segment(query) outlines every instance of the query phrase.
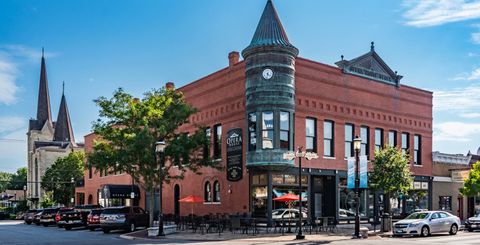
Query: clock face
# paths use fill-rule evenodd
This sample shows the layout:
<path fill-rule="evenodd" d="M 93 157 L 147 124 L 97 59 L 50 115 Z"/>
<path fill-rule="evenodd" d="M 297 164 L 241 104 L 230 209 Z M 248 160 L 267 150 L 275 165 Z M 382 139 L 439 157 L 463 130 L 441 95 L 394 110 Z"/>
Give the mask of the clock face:
<path fill-rule="evenodd" d="M 268 80 L 268 79 L 272 78 L 273 75 L 273 71 L 270 69 L 268 68 L 264 70 L 262 74 L 264 78 Z"/>

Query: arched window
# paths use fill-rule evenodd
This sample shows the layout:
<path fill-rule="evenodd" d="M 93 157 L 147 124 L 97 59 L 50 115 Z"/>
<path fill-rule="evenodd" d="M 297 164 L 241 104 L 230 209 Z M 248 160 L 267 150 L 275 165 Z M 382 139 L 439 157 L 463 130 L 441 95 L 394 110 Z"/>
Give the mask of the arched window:
<path fill-rule="evenodd" d="M 212 201 L 211 190 L 211 186 L 209 181 L 208 180 L 205 184 L 204 189 L 204 201 L 206 202 L 210 202 Z"/>
<path fill-rule="evenodd" d="M 220 196 L 220 186 L 219 181 L 215 181 L 213 187 L 214 188 L 213 191 L 213 201 L 215 202 L 219 202 L 221 201 Z"/>

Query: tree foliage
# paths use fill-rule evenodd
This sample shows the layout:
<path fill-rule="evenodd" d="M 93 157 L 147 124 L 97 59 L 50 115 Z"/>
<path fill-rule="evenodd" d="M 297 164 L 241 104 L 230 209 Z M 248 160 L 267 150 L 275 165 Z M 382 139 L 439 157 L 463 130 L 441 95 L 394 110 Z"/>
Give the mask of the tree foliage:
<path fill-rule="evenodd" d="M 385 194 L 395 196 L 401 194 L 407 194 L 411 188 L 413 180 L 411 174 L 409 163 L 409 157 L 407 153 L 402 153 L 398 148 L 387 146 L 379 151 L 375 151 L 375 156 L 372 162 L 373 169 L 369 174 L 370 188 L 374 190 L 383 190 Z"/>
<path fill-rule="evenodd" d="M 0 192 L 3 192 L 8 189 L 8 188 L 10 184 L 11 179 L 12 181 L 12 176 L 13 174 L 6 172 L 0 172 Z"/>
<path fill-rule="evenodd" d="M 51 193 L 51 197 L 54 202 L 65 205 L 69 205 L 70 201 L 74 194 L 75 183 L 72 183 L 72 179 L 75 181 L 83 177 L 84 171 L 84 152 L 72 152 L 67 156 L 62 158 L 58 158 L 53 165 L 50 166 L 46 171 L 42 179 L 41 187 L 46 191 Z"/>
<path fill-rule="evenodd" d="M 28 171 L 26 167 L 22 167 L 22 168 L 17 169 L 16 173 L 12 174 L 12 178 L 9 186 L 8 189 L 15 190 L 23 190 L 23 187 L 26 186 L 27 182 L 27 173 Z"/>
<path fill-rule="evenodd" d="M 98 136 L 94 144 L 94 150 L 87 156 L 89 164 L 95 168 L 97 172 L 106 170 L 112 172 L 118 171 L 125 172 L 132 176 L 134 180 L 150 193 L 154 190 L 155 186 L 164 181 L 168 182 L 173 179 L 180 179 L 184 177 L 185 172 L 189 170 L 199 174 L 202 167 L 213 167 L 218 168 L 218 163 L 211 160 L 209 155 L 204 157 L 201 148 L 210 142 L 206 137 L 204 128 L 195 125 L 195 131 L 187 135 L 178 129 L 188 123 L 189 116 L 196 112 L 195 108 L 186 103 L 182 93 L 173 89 L 155 89 L 144 94 L 143 99 L 137 99 L 120 88 L 115 91 L 112 98 L 101 97 L 94 101 L 99 107 L 99 119 L 93 123 L 93 131 Z M 164 153 L 164 167 L 160 169 L 160 162 L 155 152 L 155 142 L 165 141 L 166 145 Z M 170 171 L 175 165 L 179 171 Z M 150 207 L 153 208 L 153 200 L 152 198 Z"/>
<path fill-rule="evenodd" d="M 464 182 L 464 186 L 460 189 L 460 193 L 464 196 L 471 197 L 477 195 L 480 191 L 480 161 L 477 161 L 477 162 L 473 164 L 468 177 Z"/>

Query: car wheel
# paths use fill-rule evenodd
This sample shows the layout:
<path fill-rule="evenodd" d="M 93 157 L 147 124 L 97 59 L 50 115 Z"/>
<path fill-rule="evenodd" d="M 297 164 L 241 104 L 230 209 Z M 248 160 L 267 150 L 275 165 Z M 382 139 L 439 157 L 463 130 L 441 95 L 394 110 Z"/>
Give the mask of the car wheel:
<path fill-rule="evenodd" d="M 95 231 L 95 228 L 93 227 L 89 227 L 90 232 L 91 231 Z"/>
<path fill-rule="evenodd" d="M 472 228 L 468 228 L 468 232 L 473 232 L 473 229 Z"/>
<path fill-rule="evenodd" d="M 453 224 L 450 229 L 449 234 L 452 235 L 456 235 L 458 231 L 458 226 L 455 224 Z"/>
<path fill-rule="evenodd" d="M 421 236 L 424 237 L 428 236 L 430 234 L 429 227 L 427 226 L 423 226 L 421 230 Z"/>
<path fill-rule="evenodd" d="M 47 227 L 49 225 L 47 224 L 43 224 L 44 227 Z"/>
<path fill-rule="evenodd" d="M 134 232 L 136 229 L 135 223 L 132 222 L 129 226 L 129 230 L 130 232 Z"/>
<path fill-rule="evenodd" d="M 40 223 L 34 223 L 38 226 L 40 226 Z"/>
<path fill-rule="evenodd" d="M 71 230 L 73 228 L 70 226 L 65 226 L 65 228 L 64 226 L 65 230 Z"/>
<path fill-rule="evenodd" d="M 27 220 L 26 224 L 29 225 L 31 225 L 32 222 L 28 222 Z"/>
<path fill-rule="evenodd" d="M 102 229 L 103 233 L 107 234 L 111 231 L 109 229 Z"/>

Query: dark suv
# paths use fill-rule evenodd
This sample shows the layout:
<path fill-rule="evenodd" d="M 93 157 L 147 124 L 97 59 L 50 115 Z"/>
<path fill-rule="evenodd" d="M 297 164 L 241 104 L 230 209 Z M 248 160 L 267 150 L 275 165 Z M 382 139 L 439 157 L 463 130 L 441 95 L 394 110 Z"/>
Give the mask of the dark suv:
<path fill-rule="evenodd" d="M 76 208 L 72 211 L 66 212 L 62 214 L 62 218 L 65 222 L 64 226 L 65 230 L 70 230 L 74 227 L 86 227 L 87 225 L 87 219 L 88 215 L 92 209 L 95 209 L 103 207 L 99 205 L 79 205 L 74 207 Z"/>
<path fill-rule="evenodd" d="M 30 225 L 33 221 L 35 214 L 36 214 L 40 211 L 35 209 L 31 209 L 27 211 L 24 216 L 24 220 L 26 224 Z"/>
<path fill-rule="evenodd" d="M 108 233 L 112 230 L 122 229 L 131 232 L 135 231 L 137 227 L 148 227 L 149 223 L 149 214 L 139 207 L 129 207 L 121 206 L 119 207 L 113 207 L 105 208 L 100 217 L 100 226 L 104 233 Z"/>
<path fill-rule="evenodd" d="M 56 223 L 59 228 L 63 228 L 66 222 L 64 218 L 66 217 L 63 215 L 67 212 L 73 211 L 75 209 L 71 208 L 63 207 L 65 208 L 60 208 L 56 214 L 55 219 Z"/>
<path fill-rule="evenodd" d="M 47 208 L 45 209 L 44 209 L 40 216 L 40 224 L 46 227 L 49 225 L 55 224 L 55 216 L 59 208 Z"/>
<path fill-rule="evenodd" d="M 100 216 L 103 211 L 103 209 L 94 209 L 88 214 L 87 219 L 87 228 L 92 231 L 93 231 L 97 228 L 100 228 Z"/>

